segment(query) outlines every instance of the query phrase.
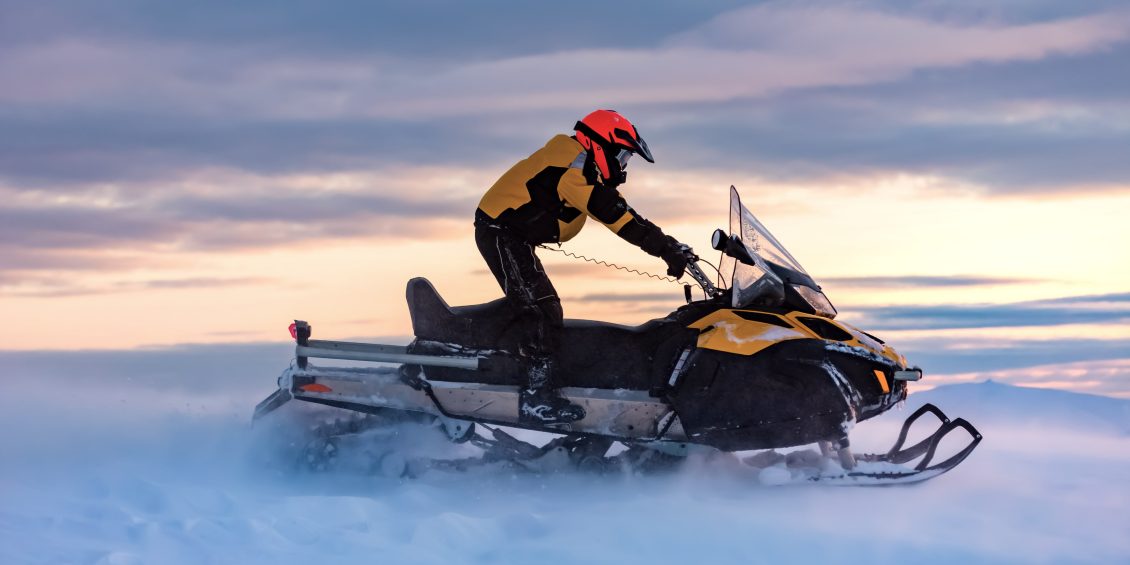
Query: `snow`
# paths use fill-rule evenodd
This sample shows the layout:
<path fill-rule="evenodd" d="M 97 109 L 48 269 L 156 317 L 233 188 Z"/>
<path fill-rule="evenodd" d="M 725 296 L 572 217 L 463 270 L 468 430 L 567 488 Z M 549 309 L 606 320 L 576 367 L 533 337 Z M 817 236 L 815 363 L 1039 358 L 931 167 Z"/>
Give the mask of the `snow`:
<path fill-rule="evenodd" d="M 769 486 L 778 485 L 787 485 L 792 479 L 791 473 L 785 468 L 781 466 L 772 466 L 762 469 L 758 474 L 758 479 L 761 484 Z"/>
<path fill-rule="evenodd" d="M 727 464 L 695 459 L 677 474 L 658 476 L 522 475 L 486 470 L 463 475 L 436 472 L 413 480 L 347 472 L 301 473 L 279 463 L 278 450 L 291 437 L 288 425 L 304 409 L 291 402 L 273 425 L 248 426 L 253 405 L 272 390 L 273 378 L 265 373 L 257 393 L 243 385 L 167 389 L 128 379 L 111 383 L 62 378 L 20 382 L 9 374 L 0 401 L 0 448 L 0 563 L 412 563 L 873 563 L 1130 562 L 1130 401 L 990 383 L 945 386 L 911 396 L 905 408 L 855 426 L 853 440 L 856 451 L 881 450 L 890 443 L 901 419 L 921 402 L 933 401 L 953 417 L 966 416 L 987 438 L 961 467 L 928 483 L 907 487 L 766 486 L 783 480 L 767 468 L 759 477 Z"/>

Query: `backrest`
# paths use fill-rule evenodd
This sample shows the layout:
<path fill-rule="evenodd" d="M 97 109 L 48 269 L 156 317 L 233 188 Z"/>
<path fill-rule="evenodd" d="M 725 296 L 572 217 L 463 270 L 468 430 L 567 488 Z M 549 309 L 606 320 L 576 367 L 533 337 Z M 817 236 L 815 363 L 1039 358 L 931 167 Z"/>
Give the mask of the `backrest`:
<path fill-rule="evenodd" d="M 415 335 L 428 334 L 433 332 L 435 326 L 442 325 L 453 316 L 450 308 L 427 279 L 422 277 L 416 277 L 408 281 L 406 291 L 406 298 L 413 328 Z"/>
<path fill-rule="evenodd" d="M 514 310 L 504 298 L 484 304 L 451 308 L 426 278 L 418 277 L 407 281 L 406 297 L 415 336 L 419 339 L 459 344 L 467 347 L 489 349 L 499 348 L 503 336 L 517 320 Z"/>

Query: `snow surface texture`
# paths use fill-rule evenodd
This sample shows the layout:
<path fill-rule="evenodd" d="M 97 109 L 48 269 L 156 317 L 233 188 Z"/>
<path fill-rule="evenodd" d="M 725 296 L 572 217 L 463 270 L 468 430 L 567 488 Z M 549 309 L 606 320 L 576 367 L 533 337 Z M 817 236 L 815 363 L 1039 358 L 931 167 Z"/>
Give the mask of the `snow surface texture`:
<path fill-rule="evenodd" d="M 934 401 L 952 416 L 969 417 L 987 437 L 977 451 L 955 471 L 919 486 L 882 488 L 812 486 L 765 487 L 729 466 L 699 462 L 675 474 L 658 476 L 524 475 L 483 470 L 466 475 L 433 473 L 411 480 L 344 472 L 302 473 L 278 462 L 292 430 L 285 425 L 301 414 L 304 406 L 291 402 L 273 425 L 249 427 L 252 405 L 271 391 L 273 374 L 194 392 L 188 382 L 171 390 L 135 378 L 99 383 L 63 377 L 20 382 L 11 374 L 0 401 L 0 448 L 0 563 L 193 563 L 681 563 L 1128 563 L 1130 554 L 1130 401 L 985 383 L 944 387 L 912 396 L 906 407 L 854 428 L 856 451 L 883 450 L 894 438 L 898 422 L 923 401 Z"/>

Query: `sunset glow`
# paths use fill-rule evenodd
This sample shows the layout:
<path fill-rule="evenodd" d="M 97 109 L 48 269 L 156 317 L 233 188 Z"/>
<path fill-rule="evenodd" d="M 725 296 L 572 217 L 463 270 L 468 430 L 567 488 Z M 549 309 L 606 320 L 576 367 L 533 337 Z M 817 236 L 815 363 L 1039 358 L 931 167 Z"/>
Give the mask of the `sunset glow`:
<path fill-rule="evenodd" d="M 635 120 L 658 162 L 634 162 L 624 193 L 631 206 L 714 262 L 709 233 L 726 225 L 729 185 L 817 279 L 847 321 L 880 334 L 946 381 L 998 380 L 1130 397 L 1130 153 L 1130 88 L 1124 63 L 1130 55 L 1130 14 L 1113 2 L 1043 10 L 1010 5 L 982 11 L 970 3 L 769 3 L 745 7 L 704 7 L 693 17 L 668 6 L 624 36 L 597 28 L 518 35 L 504 44 L 493 39 L 506 26 L 529 23 L 521 13 L 478 22 L 473 36 L 407 37 L 394 28 L 418 8 L 356 8 L 369 25 L 291 36 L 297 20 L 253 25 L 255 33 L 202 29 L 175 8 L 140 12 L 9 6 L 4 19 L 28 24 L 0 42 L 0 294 L 0 348 L 7 350 L 125 350 L 195 344 L 284 342 L 291 319 L 308 319 L 323 337 L 408 340 L 412 334 L 403 295 L 409 277 L 427 276 L 452 305 L 489 301 L 501 295 L 474 247 L 471 219 L 477 200 L 498 175 L 594 107 L 613 107 Z M 680 287 L 542 252 L 568 316 L 637 324 L 670 311 L 683 301 Z M 593 223 L 565 250 L 659 274 L 664 266 Z"/>

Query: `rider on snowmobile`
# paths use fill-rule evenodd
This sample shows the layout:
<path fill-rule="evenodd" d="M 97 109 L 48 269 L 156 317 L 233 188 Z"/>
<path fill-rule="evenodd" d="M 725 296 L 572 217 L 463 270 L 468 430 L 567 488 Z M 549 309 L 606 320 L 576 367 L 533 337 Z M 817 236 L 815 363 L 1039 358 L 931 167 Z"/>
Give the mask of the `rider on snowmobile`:
<path fill-rule="evenodd" d="M 612 110 L 595 110 L 574 125 L 575 135 L 556 134 L 546 145 L 508 170 L 484 195 L 475 214 L 476 244 L 510 303 L 520 312 L 530 330 L 519 352 L 528 371 L 528 384 L 520 392 L 519 416 L 522 420 L 545 423 L 571 422 L 583 418 L 585 409 L 562 398 L 556 389 L 554 355 L 559 346 L 563 315 L 560 299 L 534 250 L 539 244 L 567 242 L 580 231 L 589 215 L 625 240 L 667 263 L 669 275 L 680 278 L 693 252 L 631 209 L 616 188 L 627 180 L 626 165 L 634 153 L 653 163 L 654 158 L 635 127 L 623 116 Z"/>

